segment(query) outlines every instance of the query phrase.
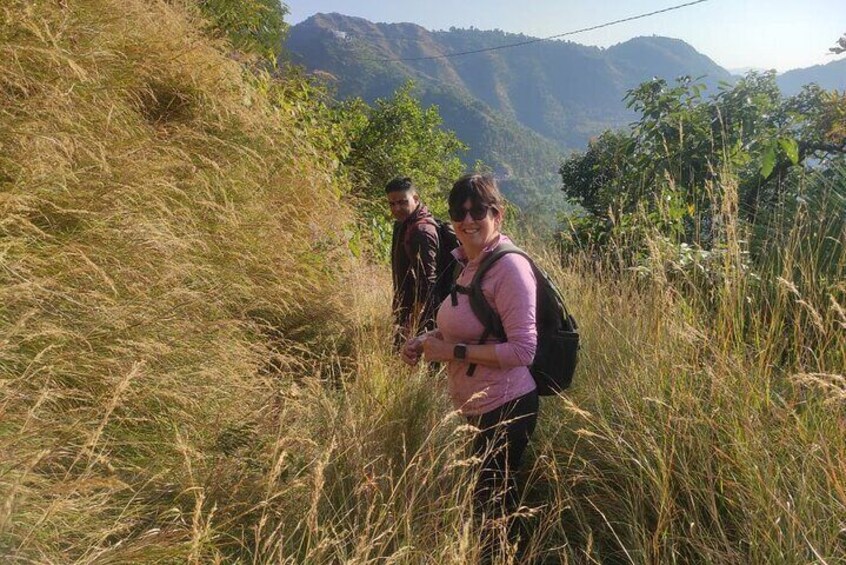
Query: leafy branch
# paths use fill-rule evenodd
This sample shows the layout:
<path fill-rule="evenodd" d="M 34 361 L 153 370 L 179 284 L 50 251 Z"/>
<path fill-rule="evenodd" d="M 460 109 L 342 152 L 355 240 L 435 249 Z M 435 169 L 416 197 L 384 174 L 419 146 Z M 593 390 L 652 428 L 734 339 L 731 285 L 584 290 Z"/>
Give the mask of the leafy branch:
<path fill-rule="evenodd" d="M 830 48 L 830 52 L 834 54 L 841 54 L 846 52 L 846 34 L 844 34 L 838 41 L 834 47 Z"/>

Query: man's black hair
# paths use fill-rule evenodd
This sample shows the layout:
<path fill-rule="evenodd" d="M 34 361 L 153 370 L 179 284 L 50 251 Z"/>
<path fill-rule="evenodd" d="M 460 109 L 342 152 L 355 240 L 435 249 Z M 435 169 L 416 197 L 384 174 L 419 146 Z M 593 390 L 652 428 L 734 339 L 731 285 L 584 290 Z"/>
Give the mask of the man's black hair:
<path fill-rule="evenodd" d="M 401 191 L 403 192 L 416 189 L 410 177 L 397 177 L 387 183 L 385 190 L 386 193 Z"/>

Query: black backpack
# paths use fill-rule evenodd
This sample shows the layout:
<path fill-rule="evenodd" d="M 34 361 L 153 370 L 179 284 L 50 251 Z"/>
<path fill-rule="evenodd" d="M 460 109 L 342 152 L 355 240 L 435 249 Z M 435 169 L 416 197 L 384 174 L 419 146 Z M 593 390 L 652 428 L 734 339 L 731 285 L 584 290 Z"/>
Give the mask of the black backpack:
<path fill-rule="evenodd" d="M 482 278 L 495 262 L 508 253 L 516 253 L 523 256 L 530 262 L 537 281 L 537 299 L 536 320 L 538 337 L 536 353 L 530 371 L 536 382 L 538 394 L 543 396 L 556 395 L 570 386 L 576 366 L 579 343 L 578 327 L 573 316 L 568 313 L 560 292 L 551 280 L 524 251 L 510 243 L 502 243 L 482 261 L 469 287 L 455 287 L 457 291 L 468 294 L 472 310 L 485 328 L 479 343 L 483 343 L 491 336 L 507 341 L 500 318 L 487 302 L 481 289 Z M 467 372 L 467 376 L 472 376 L 475 370 L 475 364 L 471 364 Z"/>
<path fill-rule="evenodd" d="M 439 304 L 448 297 L 452 288 L 453 276 L 457 262 L 452 254 L 453 250 L 460 245 L 453 227 L 449 222 L 445 222 L 433 217 L 425 217 L 406 230 L 406 239 L 405 243 L 407 253 L 410 257 L 408 238 L 416 225 L 424 222 L 433 224 L 437 230 L 439 244 L 436 267 L 437 276 L 434 290 L 435 296 L 435 305 Z"/>

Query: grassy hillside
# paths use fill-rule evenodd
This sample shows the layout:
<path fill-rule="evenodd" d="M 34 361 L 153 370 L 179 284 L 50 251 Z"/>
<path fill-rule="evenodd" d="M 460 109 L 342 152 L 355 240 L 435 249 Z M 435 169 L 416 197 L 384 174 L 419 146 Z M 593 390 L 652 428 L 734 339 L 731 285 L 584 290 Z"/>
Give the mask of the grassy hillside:
<path fill-rule="evenodd" d="M 389 283 L 384 269 L 352 259 L 348 250 L 345 187 L 334 167 L 333 143 L 295 87 L 252 75 L 228 55 L 232 48 L 206 38 L 190 3 L 137 0 L 86 0 L 64 3 L 17 1 L 0 6 L 0 454 L 0 561 L 14 563 L 469 563 L 479 557 L 470 501 L 473 463 L 465 451 L 471 430 L 448 408 L 440 376 L 402 366 L 390 350 Z M 608 256 L 532 250 L 557 280 L 582 326 L 584 345 L 574 388 L 565 398 L 546 399 L 526 464 L 523 518 L 535 530 L 529 550 L 538 563 L 834 563 L 846 560 L 846 441 L 845 428 L 846 290 L 842 224 L 844 170 L 832 168 L 828 177 L 806 179 L 829 199 L 810 216 L 805 199 L 778 222 L 771 261 L 749 268 L 748 235 L 737 221 L 737 194 L 728 171 L 713 191 L 720 206 L 721 253 L 682 256 L 655 237 L 650 261 L 634 271 L 616 260 L 625 250 L 611 249 Z"/>
<path fill-rule="evenodd" d="M 90 562 L 193 558 L 202 562 L 212 517 L 229 522 L 253 503 L 267 458 L 262 431 L 273 425 L 280 384 L 315 373 L 322 350 L 336 350 L 348 312 L 340 307 L 350 259 L 343 230 L 351 215 L 340 200 L 329 155 L 320 153 L 298 123 L 296 106 L 271 105 L 260 81 L 248 81 L 244 69 L 198 31 L 201 27 L 188 3 L 89 0 L 69 3 L 14 1 L 0 7 L 0 415 L 0 555 L 19 561 Z"/>

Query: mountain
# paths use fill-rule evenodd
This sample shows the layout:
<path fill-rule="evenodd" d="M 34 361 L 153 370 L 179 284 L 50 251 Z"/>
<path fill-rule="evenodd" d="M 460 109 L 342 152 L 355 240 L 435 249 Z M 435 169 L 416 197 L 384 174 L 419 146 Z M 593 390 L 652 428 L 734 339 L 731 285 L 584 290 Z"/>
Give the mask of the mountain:
<path fill-rule="evenodd" d="M 439 106 L 445 125 L 472 147 L 465 161 L 484 160 L 505 179 L 504 192 L 521 207 L 545 207 L 560 196 L 556 171 L 561 157 L 570 150 L 584 148 L 588 140 L 606 129 L 624 126 L 635 117 L 622 102 L 627 90 L 655 76 L 672 80 L 681 75 L 704 76 L 707 84 L 733 80 L 731 74 L 681 40 L 659 37 L 639 37 L 606 49 L 585 46 L 566 41 L 540 41 L 524 35 L 474 29 L 427 30 L 414 24 L 383 24 L 337 14 L 318 14 L 290 28 L 287 46 L 293 60 L 314 71 L 320 70 L 333 76 L 339 98 L 359 96 L 370 102 L 379 97 L 388 97 L 407 80 L 413 79 L 422 102 Z M 428 57 L 469 51 L 480 53 L 432 59 Z M 503 46 L 522 42 L 528 44 L 509 48 Z"/>
<path fill-rule="evenodd" d="M 835 89 L 842 91 L 846 90 L 846 57 L 824 65 L 818 65 L 806 68 L 793 70 L 783 73 L 777 77 L 777 82 L 784 95 L 792 95 L 798 93 L 804 84 L 815 83 L 824 89 L 831 90 Z"/>

